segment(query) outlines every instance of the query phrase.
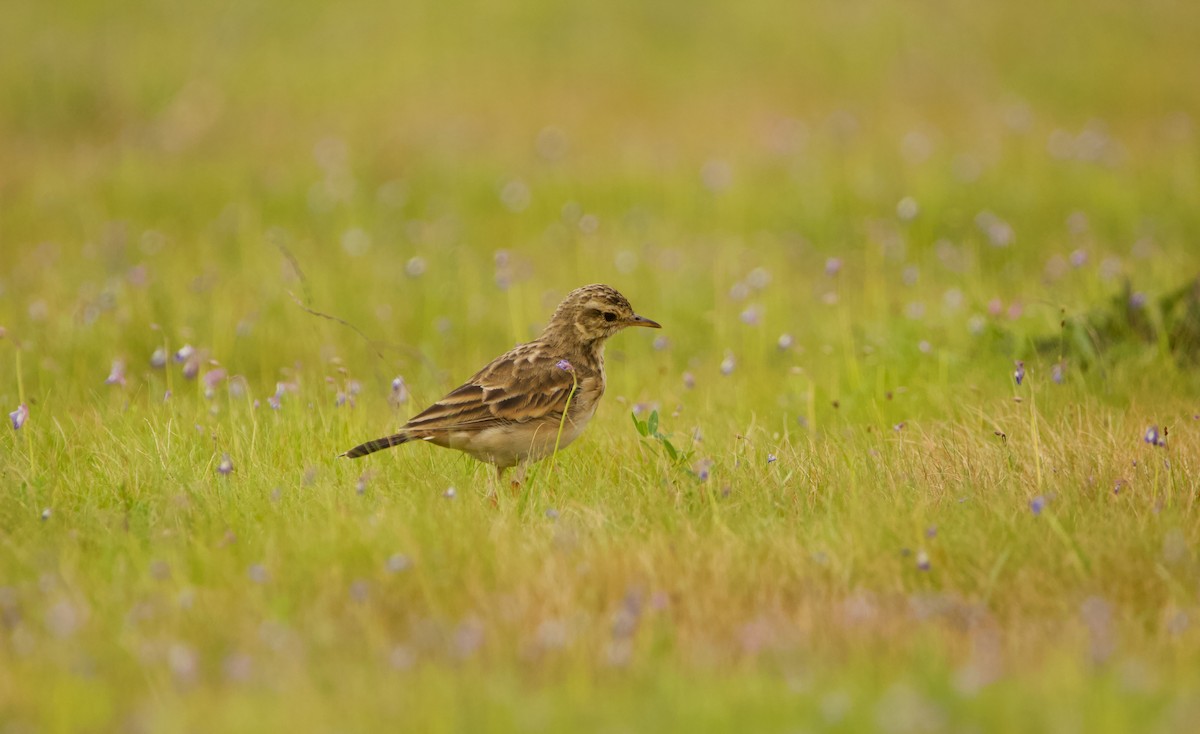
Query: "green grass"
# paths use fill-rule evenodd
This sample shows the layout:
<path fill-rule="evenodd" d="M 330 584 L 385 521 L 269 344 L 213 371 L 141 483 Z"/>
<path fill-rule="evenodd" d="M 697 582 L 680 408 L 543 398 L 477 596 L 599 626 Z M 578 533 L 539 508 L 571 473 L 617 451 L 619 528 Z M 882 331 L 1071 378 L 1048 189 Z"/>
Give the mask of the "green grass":
<path fill-rule="evenodd" d="M 587 731 L 1186 732 L 1200 716 L 1200 524 L 1197 520 L 1200 390 L 1195 365 L 1161 338 L 1118 342 L 1097 357 L 1035 349 L 1130 287 L 1146 295 L 1149 324 L 1162 325 L 1156 299 L 1200 274 L 1199 9 L 1185 3 L 688 3 L 118 3 L 9 4 L 0 40 L 0 408 L 30 407 L 25 427 L 0 430 L 0 731 Z M 418 444 L 352 462 L 336 454 L 390 429 L 541 325 L 566 290 L 597 280 L 615 285 L 664 332 L 621 334 L 608 347 L 609 390 L 584 437 L 492 503 L 493 472 L 461 455 Z M 209 395 L 176 364 L 154 370 L 149 355 L 188 344 L 231 375 Z M 635 405 L 683 453 L 680 464 L 630 423 Z M 987 211 L 1013 228 L 1009 246 L 992 244 Z M 127 363 L 126 385 L 103 384 L 113 359 Z M 413 393 L 403 406 L 387 400 L 397 374 Z M 1169 429 L 1165 448 L 1141 440 L 1151 424 Z M 335 402 L 354 380 L 361 386 L 353 407 Z M 280 382 L 291 384 L 278 411 L 266 404 Z M 342 318 L 360 331 L 310 314 L 298 304 Z"/>

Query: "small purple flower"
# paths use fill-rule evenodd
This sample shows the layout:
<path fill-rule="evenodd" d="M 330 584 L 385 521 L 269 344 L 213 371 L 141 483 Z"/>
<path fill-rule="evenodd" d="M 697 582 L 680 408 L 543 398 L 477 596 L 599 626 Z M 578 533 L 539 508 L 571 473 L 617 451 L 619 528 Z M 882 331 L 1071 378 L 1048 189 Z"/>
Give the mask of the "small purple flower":
<path fill-rule="evenodd" d="M 217 468 L 218 473 L 222 475 L 228 475 L 234 471 L 234 465 L 228 453 L 225 453 Z"/>
<path fill-rule="evenodd" d="M 213 397 L 216 387 L 227 378 L 227 373 L 225 369 L 221 368 L 206 371 L 202 379 L 205 389 L 205 396 L 209 398 Z"/>
<path fill-rule="evenodd" d="M 277 395 L 273 395 L 268 397 L 268 404 L 271 409 L 276 410 L 280 410 L 282 406 L 281 399 Z"/>
<path fill-rule="evenodd" d="M 174 355 L 174 361 L 177 363 L 183 363 L 189 360 L 195 354 L 195 349 L 189 344 L 184 344 Z"/>
<path fill-rule="evenodd" d="M 736 366 L 736 360 L 732 352 L 727 351 L 724 358 L 720 364 L 720 371 L 722 375 L 727 376 L 733 373 Z"/>
<path fill-rule="evenodd" d="M 1146 294 L 1141 292 L 1134 292 L 1129 299 L 1129 305 L 1131 309 L 1138 310 L 1142 309 L 1145 305 L 1147 298 Z"/>
<path fill-rule="evenodd" d="M 1035 497 L 1030 501 L 1029 506 L 1032 513 L 1036 516 L 1041 514 L 1048 500 L 1043 496 L 1040 495 Z"/>
<path fill-rule="evenodd" d="M 408 276 L 412 278 L 419 278 L 426 272 L 427 266 L 425 259 L 419 256 L 414 256 L 407 261 L 405 269 Z"/>
<path fill-rule="evenodd" d="M 837 275 L 842 270 L 843 263 L 841 259 L 836 257 L 831 257 L 826 260 L 824 270 L 826 275 L 832 277 Z"/>
<path fill-rule="evenodd" d="M 395 406 L 401 405 L 407 402 L 409 397 L 408 389 L 402 376 L 396 376 L 391 383 L 391 391 L 388 398 L 389 403 Z"/>
<path fill-rule="evenodd" d="M 556 363 L 556 367 L 561 370 L 569 372 L 575 371 L 570 362 L 565 359 L 561 359 Z"/>
<path fill-rule="evenodd" d="M 1164 430 L 1160 435 L 1159 426 L 1151 426 L 1146 431 L 1144 435 L 1144 442 L 1156 446 L 1162 447 L 1166 445 L 1166 435 Z"/>
<path fill-rule="evenodd" d="M 150 363 L 153 368 L 158 369 L 164 368 L 167 362 L 167 354 L 165 348 L 159 346 L 152 354 L 150 358 Z"/>
<path fill-rule="evenodd" d="M 767 457 L 767 463 L 769 464 L 773 463 L 777 461 L 777 456 L 771 453 L 769 453 Z"/>
<path fill-rule="evenodd" d="M 994 247 L 1008 247 L 1015 239 L 1014 231 L 1011 225 L 990 211 L 982 211 L 976 217 L 976 223 L 978 227 L 987 237 Z"/>
<path fill-rule="evenodd" d="M 184 363 L 182 371 L 184 378 L 190 380 L 194 379 L 198 376 L 200 367 L 200 360 L 194 355 Z"/>
<path fill-rule="evenodd" d="M 920 571 L 927 572 L 931 569 L 931 561 L 926 551 L 922 549 L 917 552 L 916 557 L 916 566 Z"/>
<path fill-rule="evenodd" d="M 695 379 L 694 375 L 690 372 L 684 372 L 682 376 L 683 384 L 686 389 L 694 389 L 695 385 Z"/>
<path fill-rule="evenodd" d="M 145 264 L 139 264 L 126 271 L 126 277 L 128 282 L 135 287 L 143 287 L 148 283 L 149 277 L 149 271 Z"/>
<path fill-rule="evenodd" d="M 652 346 L 655 351 L 662 351 L 668 349 L 670 346 L 670 341 L 666 336 L 660 335 L 654 339 Z"/>
<path fill-rule="evenodd" d="M 395 553 L 388 557 L 386 564 L 386 568 L 389 573 L 398 573 L 407 569 L 411 566 L 411 562 L 407 556 L 399 553 Z"/>
<path fill-rule="evenodd" d="M 1023 361 L 1018 360 L 1014 363 L 1016 368 L 1013 374 L 1013 376 L 1017 385 L 1021 385 L 1026 374 Z"/>
<path fill-rule="evenodd" d="M 1051 379 L 1056 384 L 1062 384 L 1064 381 L 1064 366 L 1062 362 L 1057 362 L 1052 368 Z"/>
<path fill-rule="evenodd" d="M 780 335 L 777 341 L 777 347 L 781 350 L 789 350 L 794 344 L 794 338 L 789 334 L 785 333 Z"/>
<path fill-rule="evenodd" d="M 756 305 L 750 305 L 740 313 L 740 319 L 744 324 L 752 326 L 758 325 L 761 321 L 762 309 Z"/>
<path fill-rule="evenodd" d="M 105 385 L 115 385 L 124 386 L 126 383 L 126 375 L 125 364 L 123 360 L 117 359 L 112 362 L 110 372 L 108 376 L 105 380 Z"/>
<path fill-rule="evenodd" d="M 936 525 L 932 525 L 927 528 L 925 532 L 925 536 L 931 539 L 937 536 L 938 530 Z"/>
<path fill-rule="evenodd" d="M 22 403 L 13 411 L 9 413 L 9 417 L 14 430 L 20 430 L 28 419 L 29 413 L 27 405 Z"/>

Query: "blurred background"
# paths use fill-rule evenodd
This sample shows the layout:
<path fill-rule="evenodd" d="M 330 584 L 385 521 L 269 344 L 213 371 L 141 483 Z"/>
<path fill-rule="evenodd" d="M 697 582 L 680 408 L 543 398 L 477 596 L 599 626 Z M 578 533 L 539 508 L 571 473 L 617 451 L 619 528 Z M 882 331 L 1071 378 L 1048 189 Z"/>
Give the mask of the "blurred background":
<path fill-rule="evenodd" d="M 638 309 L 668 324 L 679 368 L 765 350 L 786 334 L 813 354 L 851 321 L 859 338 L 886 349 L 953 348 L 995 321 L 1013 334 L 1005 353 L 1118 294 L 1171 289 L 1197 270 L 1198 195 L 1196 6 L 1188 2 L 886 2 L 344 2 L 9 2 L 0 35 L 0 316 L 14 337 L 88 351 L 102 347 L 140 363 L 167 333 L 170 343 L 201 342 L 267 388 L 282 365 L 307 357 L 319 343 L 351 360 L 372 360 L 365 340 L 297 309 L 291 296 L 350 321 L 373 338 L 401 345 L 377 371 L 424 370 L 416 352 L 468 365 L 533 334 L 562 294 L 584 282 L 607 281 L 626 292 Z"/>

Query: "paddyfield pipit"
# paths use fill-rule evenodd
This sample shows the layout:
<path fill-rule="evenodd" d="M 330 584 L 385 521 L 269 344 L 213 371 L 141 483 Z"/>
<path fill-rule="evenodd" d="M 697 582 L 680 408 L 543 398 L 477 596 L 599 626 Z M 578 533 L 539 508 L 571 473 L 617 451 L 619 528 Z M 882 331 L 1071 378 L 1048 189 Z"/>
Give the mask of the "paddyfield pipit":
<path fill-rule="evenodd" d="M 366 442 L 349 450 L 343 456 L 355 459 L 379 450 L 418 440 L 466 452 L 477 460 L 496 465 L 498 478 L 512 465 L 533 463 L 570 444 L 584 430 L 605 390 L 603 349 L 607 338 L 630 326 L 661 328 L 660 324 L 636 314 L 626 298 L 609 286 L 594 283 L 568 293 L 538 337 L 498 357 L 455 390 L 412 418 L 393 435 Z"/>

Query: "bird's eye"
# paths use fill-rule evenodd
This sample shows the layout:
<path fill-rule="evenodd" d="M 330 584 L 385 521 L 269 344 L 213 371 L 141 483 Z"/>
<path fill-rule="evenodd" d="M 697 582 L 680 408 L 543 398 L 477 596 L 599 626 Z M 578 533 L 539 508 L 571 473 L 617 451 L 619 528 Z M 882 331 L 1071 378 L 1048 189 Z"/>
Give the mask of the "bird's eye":
<path fill-rule="evenodd" d="M 603 317 L 606 322 L 613 322 L 617 319 L 617 315 L 613 312 L 604 312 Z"/>

